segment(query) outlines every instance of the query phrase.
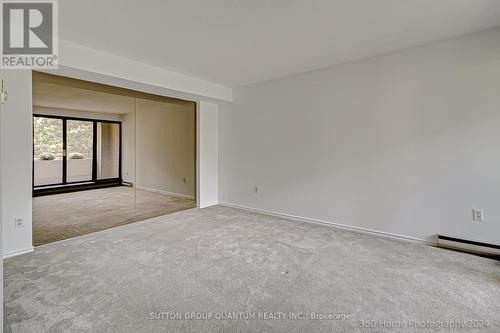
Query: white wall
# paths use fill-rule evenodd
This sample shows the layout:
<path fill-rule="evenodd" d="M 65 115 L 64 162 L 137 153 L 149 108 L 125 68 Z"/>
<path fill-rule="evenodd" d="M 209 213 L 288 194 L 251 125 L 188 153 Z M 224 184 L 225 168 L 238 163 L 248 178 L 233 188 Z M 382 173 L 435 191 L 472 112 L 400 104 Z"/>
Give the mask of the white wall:
<path fill-rule="evenodd" d="M 220 201 L 270 211 L 413 237 L 430 241 L 434 234 L 441 233 L 500 244 L 500 28 L 434 44 L 292 77 L 235 89 L 233 93 L 233 104 L 224 106 L 220 113 Z M 485 209 L 485 222 L 471 222 L 474 207 Z M 260 186 L 260 194 L 254 191 L 255 186 Z"/>
<path fill-rule="evenodd" d="M 0 116 L 0 286 L 2 286 L 0 294 L 0 303 L 2 306 L 0 306 L 0 333 L 4 332 L 3 331 L 3 232 L 2 233 L 3 225 L 3 221 L 2 210 L 3 200 L 2 196 L 3 180 L 1 174 L 1 165 L 3 165 L 2 146 L 3 139 L 2 138 L 3 129 L 2 128 L 2 117 Z M 0 79 L 4 79 L 4 70 L 0 70 Z M 0 114 L 3 112 L 4 105 L 0 103 Z"/>
<path fill-rule="evenodd" d="M 4 70 L 2 74 L 5 80 L 8 93 L 8 102 L 2 106 L 1 119 L 1 141 L 2 147 L 1 151 L 2 205 L 3 235 L 3 255 L 7 256 L 32 250 L 32 207 L 31 203 L 32 189 L 32 126 L 31 83 L 31 72 L 24 70 Z M 20 228 L 15 227 L 15 220 L 21 216 L 24 220 L 24 226 Z"/>
<path fill-rule="evenodd" d="M 219 170 L 218 123 L 218 105 L 201 101 L 198 105 L 197 110 L 198 134 L 197 138 L 198 156 L 198 206 L 202 208 L 218 204 L 219 200 L 219 185 L 218 178 Z"/>
<path fill-rule="evenodd" d="M 195 104 L 183 102 L 173 103 L 137 98 L 136 103 L 136 184 L 138 188 L 151 189 L 185 196 L 194 198 L 196 190 L 195 167 L 196 159 L 195 150 L 196 146 L 195 139 L 196 132 L 195 115 Z"/>

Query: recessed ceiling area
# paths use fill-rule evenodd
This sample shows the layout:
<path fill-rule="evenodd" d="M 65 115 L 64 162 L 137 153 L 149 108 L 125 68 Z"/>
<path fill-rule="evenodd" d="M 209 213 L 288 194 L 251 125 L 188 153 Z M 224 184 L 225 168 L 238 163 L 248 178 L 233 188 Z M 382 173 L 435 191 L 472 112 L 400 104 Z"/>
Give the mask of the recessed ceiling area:
<path fill-rule="evenodd" d="M 135 112 L 136 106 L 136 98 L 160 101 L 164 103 L 182 105 L 192 105 L 193 102 L 174 98 L 149 94 L 111 86 L 39 72 L 33 72 L 32 88 L 33 90 L 33 106 L 67 110 L 73 110 L 102 113 L 125 114 L 129 114 Z"/>
<path fill-rule="evenodd" d="M 42 82 L 33 80 L 33 105 L 37 107 L 41 107 L 72 110 L 106 113 L 125 114 L 134 112 L 135 98 L 121 95 L 112 94 L 91 90 L 79 88 L 52 83 Z"/>
<path fill-rule="evenodd" d="M 326 67 L 345 62 L 368 57 L 490 28 L 500 26 L 500 1 L 496 0 L 320 0 L 299 1 L 295 0 L 257 0 L 245 1 L 223 0 L 152 0 L 145 2 L 133 0 L 86 1 L 59 2 L 60 20 L 59 34 L 62 38 L 90 47 L 184 74 L 233 87 Z"/>

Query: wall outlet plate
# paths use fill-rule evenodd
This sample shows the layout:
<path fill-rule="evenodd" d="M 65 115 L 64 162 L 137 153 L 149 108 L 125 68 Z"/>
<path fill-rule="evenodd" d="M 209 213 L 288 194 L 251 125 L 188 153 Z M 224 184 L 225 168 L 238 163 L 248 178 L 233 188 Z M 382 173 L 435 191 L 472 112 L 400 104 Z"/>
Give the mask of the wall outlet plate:
<path fill-rule="evenodd" d="M 16 217 L 15 220 L 15 226 L 16 228 L 20 228 L 24 226 L 24 219 L 21 217 Z"/>
<path fill-rule="evenodd" d="M 484 214 L 483 210 L 479 209 L 473 209 L 473 221 L 479 221 L 477 222 L 484 221 Z"/>

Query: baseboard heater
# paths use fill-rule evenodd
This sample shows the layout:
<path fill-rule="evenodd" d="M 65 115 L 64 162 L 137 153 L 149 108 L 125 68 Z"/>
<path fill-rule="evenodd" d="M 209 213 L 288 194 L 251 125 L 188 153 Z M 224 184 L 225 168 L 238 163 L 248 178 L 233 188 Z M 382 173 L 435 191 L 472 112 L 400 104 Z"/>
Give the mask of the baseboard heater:
<path fill-rule="evenodd" d="M 452 249 L 467 252 L 495 258 L 498 259 L 500 258 L 500 245 L 462 239 L 444 235 L 437 235 L 437 245 L 440 247 Z"/>

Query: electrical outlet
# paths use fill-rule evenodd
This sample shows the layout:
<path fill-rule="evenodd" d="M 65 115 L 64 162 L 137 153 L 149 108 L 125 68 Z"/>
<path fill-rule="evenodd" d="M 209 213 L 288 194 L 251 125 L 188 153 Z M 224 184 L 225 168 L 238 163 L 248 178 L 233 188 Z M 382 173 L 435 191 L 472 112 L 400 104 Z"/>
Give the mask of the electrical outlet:
<path fill-rule="evenodd" d="M 186 178 L 182 178 L 183 183 L 184 183 L 188 182 L 186 180 Z"/>
<path fill-rule="evenodd" d="M 473 221 L 479 221 L 477 222 L 484 221 L 484 214 L 483 210 L 479 209 L 473 209 Z"/>
<path fill-rule="evenodd" d="M 17 217 L 13 220 L 15 220 L 15 227 L 18 228 L 24 227 L 24 221 L 23 217 Z"/>
<path fill-rule="evenodd" d="M 257 193 L 261 192 L 260 191 L 260 190 L 259 186 L 255 186 L 254 188 L 254 192 Z"/>

